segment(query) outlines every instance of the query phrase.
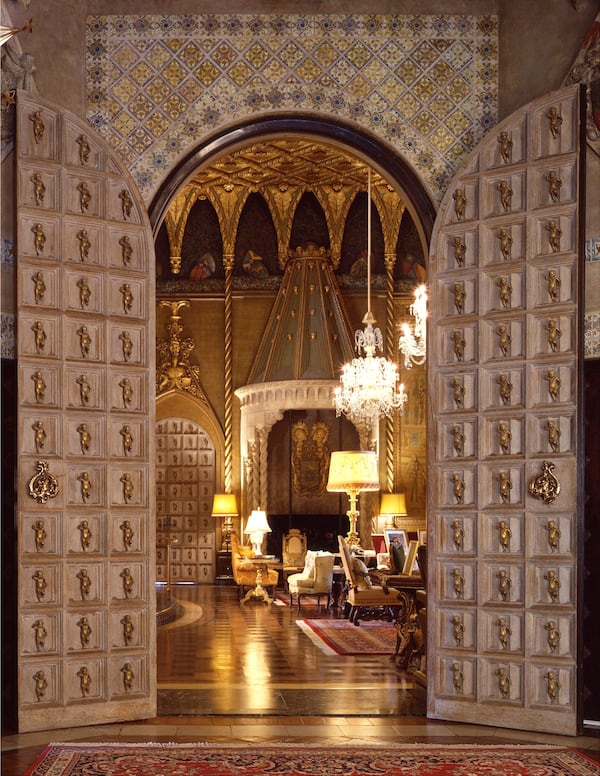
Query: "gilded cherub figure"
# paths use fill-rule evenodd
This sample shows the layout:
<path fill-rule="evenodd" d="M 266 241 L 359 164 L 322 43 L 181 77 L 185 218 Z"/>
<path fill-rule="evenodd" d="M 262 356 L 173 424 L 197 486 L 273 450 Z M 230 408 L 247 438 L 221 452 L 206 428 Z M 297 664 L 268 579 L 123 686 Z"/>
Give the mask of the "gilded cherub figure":
<path fill-rule="evenodd" d="M 453 396 L 454 402 L 456 407 L 462 408 L 464 403 L 465 388 L 464 383 L 462 379 L 454 375 L 451 382 L 451 387 L 453 392 Z"/>
<path fill-rule="evenodd" d="M 559 398 L 559 393 L 561 380 L 554 369 L 550 369 L 544 376 L 548 383 L 548 390 L 551 401 L 556 402 Z"/>
<path fill-rule="evenodd" d="M 89 160 L 90 150 L 90 146 L 88 141 L 85 135 L 81 134 L 76 138 L 76 142 L 79 147 L 79 156 L 80 164 L 83 166 L 87 164 Z"/>
<path fill-rule="evenodd" d="M 42 321 L 35 321 L 31 328 L 34 334 L 34 344 L 36 353 L 40 354 L 44 351 L 47 339 L 47 335 L 44 329 Z"/>
<path fill-rule="evenodd" d="M 453 676 L 453 686 L 456 693 L 462 694 L 463 690 L 464 676 L 460 662 L 453 662 L 451 668 Z"/>
<path fill-rule="evenodd" d="M 41 602 L 45 596 L 47 588 L 47 582 L 42 571 L 39 569 L 34 572 L 32 576 L 35 584 L 35 592 L 37 601 Z"/>
<path fill-rule="evenodd" d="M 122 301 L 124 312 L 126 315 L 132 310 L 134 299 L 132 291 L 129 283 L 125 283 L 120 286 L 119 291 L 122 296 Z"/>
<path fill-rule="evenodd" d="M 34 284 L 34 295 L 35 303 L 38 304 L 42 302 L 46 291 L 46 285 L 44 279 L 43 273 L 40 271 L 36 271 L 32 276 L 32 280 Z"/>
<path fill-rule="evenodd" d="M 122 207 L 122 211 L 123 217 L 126 221 L 130 217 L 133 204 L 129 191 L 127 189 L 123 189 L 119 194 L 119 198 L 121 199 Z"/>
<path fill-rule="evenodd" d="M 454 353 L 457 361 L 462 362 L 464 359 L 464 352 L 466 345 L 466 341 L 463 334 L 461 330 L 455 329 L 452 334 L 452 338 L 454 345 Z"/>
<path fill-rule="evenodd" d="M 546 679 L 547 685 L 547 693 L 551 703 L 557 702 L 561 685 L 555 674 L 555 671 L 550 670 L 544 675 L 544 679 Z"/>
<path fill-rule="evenodd" d="M 466 246 L 461 237 L 457 235 L 453 237 L 454 254 L 455 260 L 458 266 L 463 267 L 465 262 Z"/>
<path fill-rule="evenodd" d="M 40 110 L 36 110 L 29 114 L 29 118 L 32 123 L 32 128 L 35 142 L 38 143 L 42 140 L 45 132 L 45 126 L 42 120 Z"/>
<path fill-rule="evenodd" d="M 559 543 L 561 536 L 561 531 L 554 520 L 549 520 L 545 528 L 547 532 L 547 536 L 548 544 L 552 553 L 559 549 Z"/>
<path fill-rule="evenodd" d="M 459 473 L 453 473 L 451 479 L 453 486 L 453 493 L 457 504 L 463 504 L 464 502 L 465 485 L 464 481 Z"/>
<path fill-rule="evenodd" d="M 548 233 L 548 238 L 550 246 L 552 252 L 560 252 L 560 239 L 562 235 L 562 231 L 560 227 L 555 219 L 550 219 L 548 223 L 545 227 L 545 229 Z"/>
<path fill-rule="evenodd" d="M 127 235 L 123 235 L 119 240 L 119 244 L 121 247 L 121 251 L 122 261 L 124 266 L 128 266 L 131 261 L 133 253 L 133 249 L 129 238 Z"/>
<path fill-rule="evenodd" d="M 40 256 L 43 252 L 46 241 L 46 236 L 44 232 L 43 227 L 41 223 L 37 223 L 30 229 L 34 235 L 34 248 L 36 256 Z"/>
<path fill-rule="evenodd" d="M 464 456 L 464 448 L 465 436 L 462 427 L 459 425 L 455 425 L 449 430 L 452 436 L 453 446 L 456 455 L 460 456 Z"/>
<path fill-rule="evenodd" d="M 509 426 L 506 422 L 502 421 L 497 424 L 497 430 L 500 448 L 502 453 L 506 454 L 510 452 L 510 443 L 512 439 L 512 433 Z"/>
<path fill-rule="evenodd" d="M 500 194 L 500 200 L 504 211 L 507 212 L 511 210 L 512 202 L 513 190 L 508 180 L 501 180 L 497 185 L 497 189 Z"/>
<path fill-rule="evenodd" d="M 460 568 L 455 567 L 451 573 L 453 580 L 453 587 L 456 599 L 460 599 L 464 598 L 464 587 L 465 581 L 464 576 Z"/>
<path fill-rule="evenodd" d="M 123 357 L 125 361 L 129 361 L 132 355 L 133 351 L 133 342 L 128 330 L 123 330 L 119 336 L 119 340 L 121 341 L 122 345 L 122 349 Z"/>
<path fill-rule="evenodd" d="M 508 228 L 503 227 L 499 229 L 497 236 L 500 243 L 500 249 L 503 260 L 507 261 L 511 257 L 511 253 L 513 241 L 513 239 Z"/>
<path fill-rule="evenodd" d="M 133 399 L 133 388 L 129 378 L 125 377 L 119 382 L 119 386 L 122 390 L 122 396 L 123 404 L 124 408 L 128 408 L 131 403 Z"/>
<path fill-rule="evenodd" d="M 452 536 L 454 545 L 456 550 L 462 550 L 463 546 L 465 533 L 464 528 L 461 521 L 457 519 L 454 519 L 451 525 L 452 529 Z"/>
<path fill-rule="evenodd" d="M 127 692 L 132 689 L 135 677 L 132 667 L 131 663 L 127 662 L 120 669 L 123 675 L 123 684 L 125 692 Z"/>
<path fill-rule="evenodd" d="M 500 145 L 500 151 L 502 160 L 504 163 L 508 163 L 511 157 L 513 142 L 506 130 L 502 130 L 497 138 Z"/>
<path fill-rule="evenodd" d="M 548 419 L 545 426 L 548 432 L 548 443 L 550 447 L 553 452 L 558 452 L 559 450 L 561 431 L 559 426 L 553 419 Z"/>
<path fill-rule="evenodd" d="M 85 552 L 90 549 L 92 536 L 92 533 L 87 520 L 83 520 L 78 524 L 77 528 L 80 532 L 80 540 L 83 552 Z"/>
<path fill-rule="evenodd" d="M 79 337 L 80 341 L 80 349 L 82 358 L 87 358 L 89 355 L 91 347 L 91 337 L 89 333 L 88 327 L 86 325 L 82 325 L 77 329 L 76 333 Z"/>
<path fill-rule="evenodd" d="M 86 648 L 90 642 L 92 633 L 92 629 L 86 616 L 82 616 L 77 623 L 80 630 L 80 640 L 82 648 Z"/>
<path fill-rule="evenodd" d="M 45 195 L 46 188 L 43 182 L 41 174 L 39 172 L 35 172 L 30 179 L 33 184 L 34 188 L 34 197 L 36 206 L 42 206 Z"/>
<path fill-rule="evenodd" d="M 557 174 L 555 170 L 550 170 L 545 177 L 546 182 L 548 182 L 548 188 L 550 196 L 552 202 L 558 202 L 560 198 L 560 190 L 562 186 L 562 180 Z"/>
<path fill-rule="evenodd" d="M 559 597 L 559 593 L 561 585 L 560 579 L 559 579 L 554 570 L 549 570 L 545 576 L 544 574 L 544 578 L 547 582 L 547 590 L 552 602 L 556 602 Z"/>
<path fill-rule="evenodd" d="M 451 619 L 452 624 L 453 628 L 453 634 L 456 646 L 462 646 L 465 628 L 463 620 L 460 615 L 454 614 Z"/>
<path fill-rule="evenodd" d="M 125 424 L 120 430 L 120 434 L 122 438 L 123 450 L 125 456 L 132 452 L 133 446 L 133 436 L 131 432 L 131 428 L 129 424 Z"/>
<path fill-rule="evenodd" d="M 135 630 L 133 622 L 132 623 L 131 615 L 127 614 L 126 613 L 120 621 L 123 627 L 123 639 L 125 646 L 127 646 L 132 643 L 134 630 Z"/>
<path fill-rule="evenodd" d="M 122 579 L 124 594 L 126 598 L 129 598 L 133 592 L 134 586 L 134 579 L 129 568 L 127 567 L 119 574 Z"/>
<path fill-rule="evenodd" d="M 87 667 L 83 665 L 76 674 L 80 680 L 80 690 L 83 697 L 89 695 L 91 690 L 92 678 Z"/>
<path fill-rule="evenodd" d="M 494 672 L 498 678 L 498 688 L 503 699 L 509 696 L 511 681 L 510 677 L 507 673 L 505 668 L 500 667 Z"/>
<path fill-rule="evenodd" d="M 498 591 L 502 600 L 504 601 L 508 601 L 510 596 L 510 590 L 512 585 L 512 581 L 508 573 L 505 569 L 500 569 L 497 574 L 498 584 Z"/>
<path fill-rule="evenodd" d="M 79 193 L 80 207 L 81 213 L 85 213 L 89 208 L 91 200 L 91 193 L 86 182 L 84 180 L 78 184 L 76 188 Z"/>
<path fill-rule="evenodd" d="M 44 548 L 47 537 L 47 533 L 45 529 L 45 525 L 44 520 L 39 519 L 34 522 L 32 526 L 34 533 L 34 538 L 36 551 L 40 552 Z"/>
<path fill-rule="evenodd" d="M 545 624 L 544 628 L 547 632 L 547 641 L 550 653 L 553 653 L 558 650 L 559 645 L 561 636 L 560 632 L 557 628 L 555 620 L 550 620 Z"/>
<path fill-rule="evenodd" d="M 558 301 L 561 282 L 560 278 L 557 274 L 556 270 L 550 269 L 547 275 L 544 276 L 548 283 L 548 293 L 551 301 L 554 302 Z"/>
<path fill-rule="evenodd" d="M 34 638 L 35 642 L 36 650 L 39 651 L 43 650 L 45 646 L 47 635 L 47 630 L 42 619 L 37 619 L 31 626 L 34 630 Z"/>
<path fill-rule="evenodd" d="M 506 308 L 510 307 L 512 292 L 512 287 L 510 277 L 501 276 L 497 279 L 496 284 L 499 289 L 499 296 L 502 307 Z"/>
<path fill-rule="evenodd" d="M 86 261 L 89 257 L 89 253 L 91 246 L 91 242 L 88 235 L 87 229 L 83 228 L 77 232 L 76 236 L 79 242 L 79 251 L 80 259 L 82 262 Z"/>
<path fill-rule="evenodd" d="M 512 531 L 506 520 L 502 519 L 497 525 L 499 540 L 501 548 L 503 552 L 508 551 L 510 547 L 510 541 L 512 537 Z"/>
<path fill-rule="evenodd" d="M 123 487 L 123 498 L 125 503 L 132 501 L 134 489 L 134 484 L 129 473 L 125 472 L 120 478 L 120 482 L 122 483 Z"/>
<path fill-rule="evenodd" d="M 36 453 L 39 453 L 43 450 L 46 438 L 47 438 L 47 433 L 41 420 L 37 420 L 32 424 L 32 428 L 34 431 L 34 442 Z"/>
<path fill-rule="evenodd" d="M 87 278 L 81 276 L 78 280 L 76 284 L 79 289 L 80 305 L 81 309 L 85 309 L 89 304 L 91 296 L 91 290 Z"/>
<path fill-rule="evenodd" d="M 88 471 L 83 471 L 78 475 L 77 479 L 80 483 L 80 488 L 82 500 L 85 504 L 91 496 L 92 483 Z"/>
<path fill-rule="evenodd" d="M 549 127 L 551 135 L 555 140 L 560 135 L 561 127 L 563 120 L 556 107 L 552 106 L 546 115 L 549 120 Z"/>
<path fill-rule="evenodd" d="M 499 338 L 499 345 L 501 354 L 505 357 L 509 355 L 510 348 L 512 337 L 506 324 L 500 324 L 497 328 L 497 334 Z"/>
<path fill-rule="evenodd" d="M 48 683 L 43 670 L 38 670 L 33 677 L 35 685 L 34 684 L 35 690 L 36 699 L 39 703 L 45 697 L 46 691 L 48 687 Z"/>
<path fill-rule="evenodd" d="M 454 302 L 455 308 L 458 314 L 462 314 L 464 310 L 464 305 L 466 298 L 466 292 L 462 283 L 456 282 L 452 285 L 451 291 L 454 296 Z"/>
<path fill-rule="evenodd" d="M 506 471 L 500 471 L 496 477 L 498 484 L 499 493 L 500 497 L 502 503 L 509 503 L 510 499 L 510 492 L 512 488 L 512 482 L 509 473 Z"/>
<path fill-rule="evenodd" d="M 82 406 L 87 406 L 91 399 L 91 386 L 88 380 L 87 374 L 83 373 L 77 378 L 75 382 L 79 385 L 80 401 Z"/>
<path fill-rule="evenodd" d="M 510 648 L 510 638 L 512 634 L 512 630 L 503 617 L 501 617 L 496 620 L 496 624 L 498 628 L 498 635 L 501 647 L 504 651 Z"/>
<path fill-rule="evenodd" d="M 46 387 L 47 387 L 42 374 L 41 370 L 37 370 L 30 376 L 34 384 L 34 394 L 36 403 L 43 403 L 45 397 Z"/>
<path fill-rule="evenodd" d="M 501 400 L 504 405 L 509 405 L 511 400 L 511 394 L 513 387 L 513 385 L 509 378 L 509 375 L 505 374 L 499 374 L 497 380 L 499 387 L 499 391 Z"/>
<path fill-rule="evenodd" d="M 558 326 L 555 319 L 549 319 L 546 324 L 546 327 L 548 331 L 548 344 L 551 352 L 556 352 L 559 348 L 559 343 L 561 335 L 561 331 Z"/>
<path fill-rule="evenodd" d="M 465 216 L 466 207 L 467 203 L 467 198 L 464 189 L 458 187 L 453 193 L 454 207 L 456 216 L 459 221 L 463 220 Z"/>

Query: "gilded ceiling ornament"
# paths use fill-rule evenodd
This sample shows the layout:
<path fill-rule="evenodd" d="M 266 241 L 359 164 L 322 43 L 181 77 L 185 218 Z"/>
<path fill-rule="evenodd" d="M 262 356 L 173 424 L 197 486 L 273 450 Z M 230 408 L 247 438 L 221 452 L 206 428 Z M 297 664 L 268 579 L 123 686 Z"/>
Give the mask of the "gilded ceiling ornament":
<path fill-rule="evenodd" d="M 160 394 L 170 390 L 177 389 L 186 391 L 207 404 L 207 401 L 200 380 L 200 369 L 198 365 L 190 364 L 190 357 L 195 345 L 194 339 L 181 337 L 184 328 L 181 322 L 182 318 L 180 310 L 190 308 L 190 303 L 186 299 L 177 301 L 161 301 L 159 306 L 170 309 L 171 313 L 166 326 L 168 336 L 157 340 L 156 394 Z"/>
<path fill-rule="evenodd" d="M 45 503 L 51 498 L 55 498 L 58 494 L 60 490 L 56 477 L 48 471 L 49 465 L 47 461 L 40 460 L 36 462 L 36 473 L 28 482 L 28 494 L 39 503 Z"/>
<path fill-rule="evenodd" d="M 554 472 L 555 468 L 555 463 L 548 461 L 542 461 L 542 473 L 530 481 L 528 488 L 530 494 L 548 504 L 553 504 L 560 493 L 561 488 L 560 483 Z"/>

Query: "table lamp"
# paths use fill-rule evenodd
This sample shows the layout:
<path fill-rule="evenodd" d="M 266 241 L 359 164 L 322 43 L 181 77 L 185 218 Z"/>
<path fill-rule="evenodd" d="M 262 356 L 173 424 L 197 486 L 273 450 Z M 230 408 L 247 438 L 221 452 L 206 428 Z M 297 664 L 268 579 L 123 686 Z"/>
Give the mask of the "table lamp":
<path fill-rule="evenodd" d="M 380 508 L 379 513 L 386 518 L 385 524 L 384 528 L 392 528 L 396 527 L 394 518 L 397 516 L 407 516 L 405 493 L 385 493 L 381 495 Z"/>
<path fill-rule="evenodd" d="M 258 556 L 262 555 L 262 544 L 265 533 L 272 532 L 267 520 L 267 516 L 265 511 L 258 509 L 252 511 L 247 521 L 244 533 L 249 536 L 253 549 L 254 555 Z"/>
<path fill-rule="evenodd" d="M 216 518 L 223 518 L 222 535 L 222 550 L 230 551 L 231 546 L 231 534 L 233 530 L 233 518 L 238 516 L 237 502 L 235 494 L 231 493 L 220 493 L 213 496 L 212 516 Z"/>
<path fill-rule="evenodd" d="M 350 547 L 360 547 L 360 539 L 357 529 L 359 514 L 357 507 L 357 498 L 359 493 L 365 491 L 376 491 L 380 490 L 378 467 L 378 458 L 376 453 L 372 451 L 334 451 L 331 455 L 327 490 L 331 492 L 346 492 L 350 500 L 350 508 L 347 512 L 350 522 L 349 531 L 346 539 Z"/>

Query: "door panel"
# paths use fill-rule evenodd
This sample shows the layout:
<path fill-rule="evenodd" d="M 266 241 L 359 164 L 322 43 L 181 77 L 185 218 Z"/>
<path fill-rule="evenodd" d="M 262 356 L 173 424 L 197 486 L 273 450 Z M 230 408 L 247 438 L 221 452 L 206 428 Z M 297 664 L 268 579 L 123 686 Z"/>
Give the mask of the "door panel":
<path fill-rule="evenodd" d="M 432 300 L 428 368 L 430 413 L 429 518 L 429 618 L 428 715 L 461 721 L 575 734 L 577 725 L 577 581 L 579 417 L 581 346 L 580 274 L 581 142 L 580 100 L 577 88 L 568 88 L 527 105 L 490 132 L 452 180 L 440 209 L 432 238 L 429 270 Z"/>
<path fill-rule="evenodd" d="M 18 456 L 17 479 L 19 590 L 18 652 L 19 730 L 26 731 L 154 716 L 156 709 L 153 440 L 146 430 L 154 427 L 154 267 L 152 234 L 143 203 L 130 176 L 104 141 L 84 122 L 60 108 L 26 93 L 17 95 L 17 137 Z"/>

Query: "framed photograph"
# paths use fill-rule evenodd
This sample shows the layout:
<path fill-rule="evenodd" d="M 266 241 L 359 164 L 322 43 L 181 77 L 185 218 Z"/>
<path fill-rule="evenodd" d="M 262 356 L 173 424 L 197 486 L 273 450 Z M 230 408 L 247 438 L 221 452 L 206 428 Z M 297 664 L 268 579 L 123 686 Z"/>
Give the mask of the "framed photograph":
<path fill-rule="evenodd" d="M 418 539 L 420 545 L 427 545 L 427 531 L 425 530 L 419 530 L 419 535 Z"/>
<path fill-rule="evenodd" d="M 407 552 L 404 567 L 402 573 L 408 575 L 412 574 L 416 565 L 418 570 L 417 557 L 418 541 L 414 540 L 410 540 L 408 550 Z"/>
<path fill-rule="evenodd" d="M 391 552 L 391 548 L 395 545 L 404 547 L 403 548 L 406 554 L 409 548 L 406 532 L 401 529 L 389 528 L 384 528 L 385 544 L 387 552 Z"/>

